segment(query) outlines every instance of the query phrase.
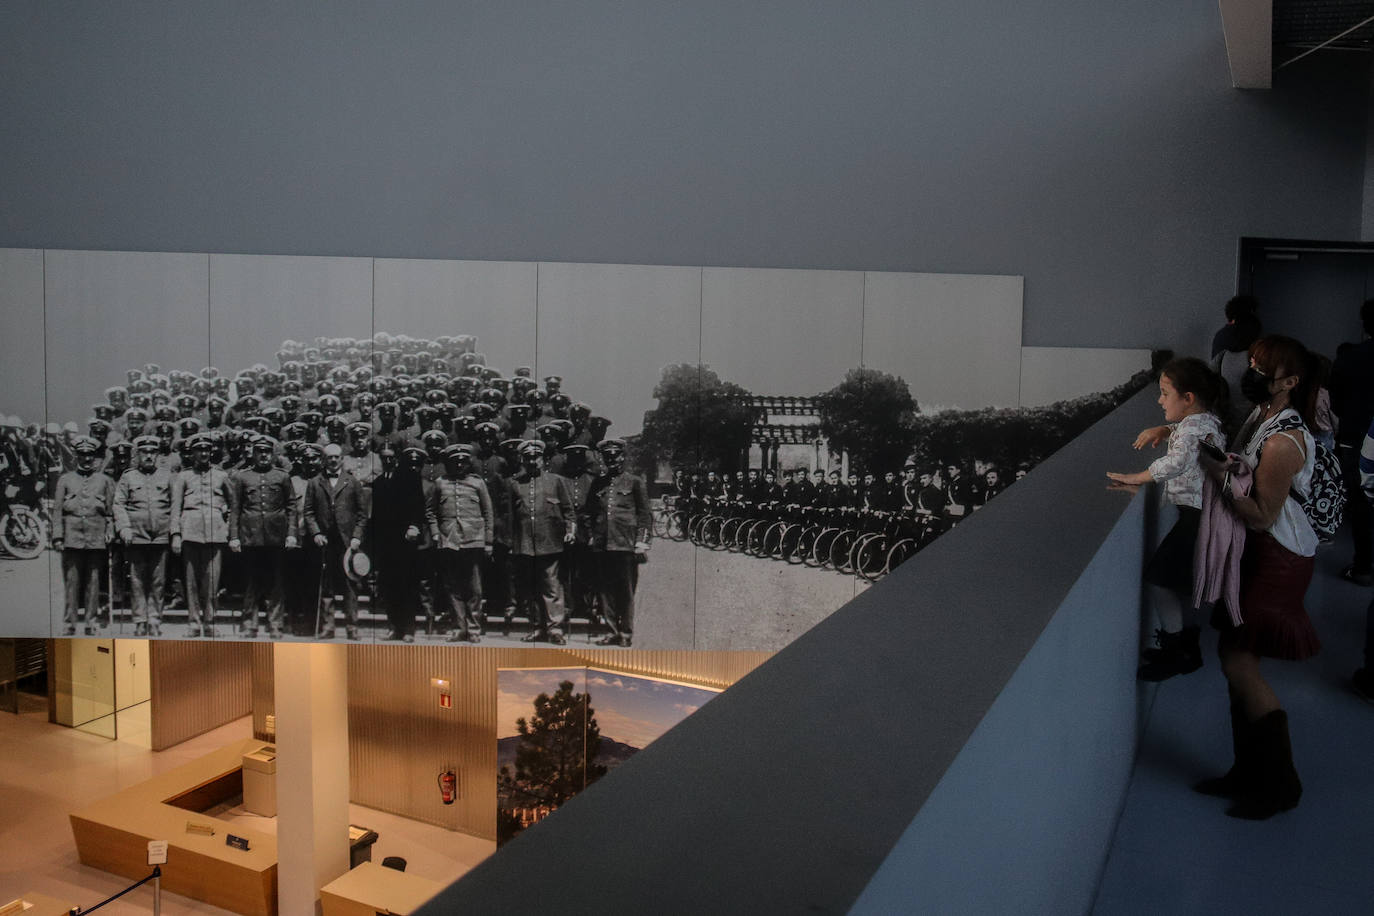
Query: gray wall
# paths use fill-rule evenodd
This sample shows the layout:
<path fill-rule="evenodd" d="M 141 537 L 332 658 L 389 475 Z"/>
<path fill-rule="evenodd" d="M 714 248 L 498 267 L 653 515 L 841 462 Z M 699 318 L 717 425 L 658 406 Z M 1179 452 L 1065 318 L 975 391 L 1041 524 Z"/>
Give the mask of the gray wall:
<path fill-rule="evenodd" d="M 422 0 L 381 4 L 285 2 L 63 3 L 11 0 L 0 12 L 0 246 L 320 254 L 939 271 L 1025 275 L 1025 345 L 1204 347 L 1233 281 L 1238 235 L 1355 239 L 1362 231 L 1368 82 L 1365 55 L 1317 55 L 1280 73 L 1272 93 L 1231 90 L 1216 0 L 1182 0 L 1168 9 L 1124 0 L 812 3 L 659 0 L 493 3 Z"/>

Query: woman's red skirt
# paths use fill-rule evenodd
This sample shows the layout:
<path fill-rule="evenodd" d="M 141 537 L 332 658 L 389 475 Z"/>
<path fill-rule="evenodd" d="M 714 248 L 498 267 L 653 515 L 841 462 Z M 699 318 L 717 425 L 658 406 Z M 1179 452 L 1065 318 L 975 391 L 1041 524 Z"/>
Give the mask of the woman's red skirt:
<path fill-rule="evenodd" d="M 1241 566 L 1240 604 L 1243 624 L 1235 628 L 1220 603 L 1212 618 L 1212 624 L 1222 631 L 1223 644 L 1253 652 L 1261 656 L 1289 660 L 1302 660 L 1317 654 L 1322 646 L 1303 604 L 1303 599 L 1313 575 L 1315 558 L 1298 556 L 1280 545 L 1270 534 L 1250 531 L 1247 535 Z"/>

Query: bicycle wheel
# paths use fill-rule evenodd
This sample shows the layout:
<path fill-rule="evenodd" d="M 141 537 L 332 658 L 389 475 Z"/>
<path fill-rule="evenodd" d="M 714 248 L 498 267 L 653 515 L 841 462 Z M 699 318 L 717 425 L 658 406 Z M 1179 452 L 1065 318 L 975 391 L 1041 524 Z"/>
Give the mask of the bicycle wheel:
<path fill-rule="evenodd" d="M 823 567 L 830 563 L 830 549 L 836 536 L 843 530 L 835 527 L 827 527 L 818 534 L 812 547 L 811 555 L 806 562 L 812 566 Z"/>
<path fill-rule="evenodd" d="M 737 549 L 738 545 L 736 541 L 737 536 L 745 520 L 741 517 L 727 518 L 721 527 L 720 536 L 721 546 L 726 549 Z"/>
<path fill-rule="evenodd" d="M 779 556 L 788 563 L 800 563 L 802 559 L 799 549 L 801 539 L 805 532 L 806 527 L 798 523 L 789 525 L 784 532 L 779 548 Z"/>
<path fill-rule="evenodd" d="M 849 571 L 856 575 L 860 575 L 859 559 L 860 551 L 869 543 L 881 535 L 875 532 L 865 532 L 856 537 L 850 549 L 847 564 Z"/>
<path fill-rule="evenodd" d="M 688 521 L 686 513 L 682 511 L 678 511 L 671 514 L 667 534 L 670 539 L 680 541 L 685 540 L 687 536 L 687 523 Z"/>
<path fill-rule="evenodd" d="M 829 554 L 829 564 L 836 570 L 842 572 L 848 572 L 852 570 L 849 560 L 852 547 L 858 537 L 858 533 L 852 529 L 844 529 L 838 533 L 832 541 Z"/>
<path fill-rule="evenodd" d="M 46 540 L 45 526 L 39 516 L 26 506 L 11 506 L 0 523 L 0 550 L 18 559 L 35 559 L 42 553 Z"/>
<path fill-rule="evenodd" d="M 888 552 L 884 569 L 885 572 L 891 572 L 917 552 L 916 541 L 910 538 L 904 538 L 897 541 Z"/>
<path fill-rule="evenodd" d="M 752 555 L 759 556 L 763 555 L 763 543 L 764 535 L 772 523 L 764 518 L 752 521 L 745 532 L 745 551 Z"/>
<path fill-rule="evenodd" d="M 810 564 L 815 542 L 821 531 L 820 527 L 816 525 L 806 525 L 799 534 L 794 550 L 788 557 L 789 562 Z"/>
<path fill-rule="evenodd" d="M 881 534 L 873 534 L 855 546 L 853 553 L 853 567 L 856 574 L 868 581 L 873 581 L 880 577 L 884 570 L 887 554 L 888 538 Z"/>
<path fill-rule="evenodd" d="M 711 515 L 704 519 L 699 529 L 699 543 L 710 549 L 719 549 L 721 545 L 721 528 L 724 522 L 723 516 Z"/>
<path fill-rule="evenodd" d="M 782 540 L 782 536 L 788 526 L 785 522 L 778 521 L 771 524 L 763 534 L 760 550 L 760 556 L 772 558 L 777 556 Z"/>
<path fill-rule="evenodd" d="M 700 543 L 700 535 L 701 527 L 707 516 L 703 514 L 696 514 L 689 519 L 686 527 L 688 539 L 695 543 Z"/>

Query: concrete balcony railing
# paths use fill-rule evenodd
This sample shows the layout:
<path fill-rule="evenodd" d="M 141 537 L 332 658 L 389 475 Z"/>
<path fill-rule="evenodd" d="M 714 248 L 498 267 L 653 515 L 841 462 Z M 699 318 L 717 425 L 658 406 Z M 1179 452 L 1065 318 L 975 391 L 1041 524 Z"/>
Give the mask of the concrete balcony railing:
<path fill-rule="evenodd" d="M 431 901 L 423 914 L 500 912 L 526 908 L 551 913 L 1082 913 L 1090 909 L 1131 774 L 1147 694 L 1134 678 L 1141 632 L 1140 569 L 1153 529 L 1152 489 L 1134 495 L 1106 489 L 1104 471 L 1142 468 L 1146 458 L 1129 447 L 1137 431 L 1160 420 L 1148 388 L 1037 467 L 1029 476 L 890 576 L 821 623 L 687 720 Z"/>

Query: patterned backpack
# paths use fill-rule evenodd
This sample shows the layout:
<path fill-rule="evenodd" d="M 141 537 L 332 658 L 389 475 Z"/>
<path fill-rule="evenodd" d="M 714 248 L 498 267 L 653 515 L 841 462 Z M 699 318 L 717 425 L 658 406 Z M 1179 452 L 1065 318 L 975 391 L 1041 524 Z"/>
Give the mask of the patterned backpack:
<path fill-rule="evenodd" d="M 1314 440 L 1315 450 L 1314 466 L 1310 482 L 1310 496 L 1305 501 L 1296 490 L 1290 490 L 1290 495 L 1302 505 L 1305 515 L 1319 539 L 1324 542 L 1331 540 L 1342 523 L 1346 496 L 1340 464 L 1334 452 L 1321 443 Z M 1272 432 L 1305 429 L 1304 423 L 1296 417 L 1288 417 L 1278 423 Z"/>

